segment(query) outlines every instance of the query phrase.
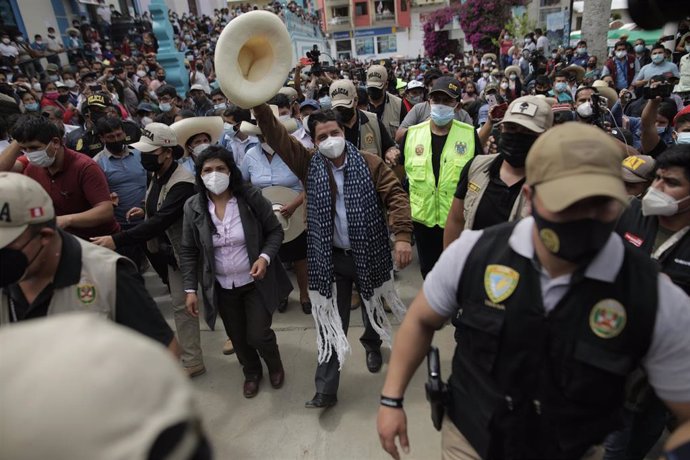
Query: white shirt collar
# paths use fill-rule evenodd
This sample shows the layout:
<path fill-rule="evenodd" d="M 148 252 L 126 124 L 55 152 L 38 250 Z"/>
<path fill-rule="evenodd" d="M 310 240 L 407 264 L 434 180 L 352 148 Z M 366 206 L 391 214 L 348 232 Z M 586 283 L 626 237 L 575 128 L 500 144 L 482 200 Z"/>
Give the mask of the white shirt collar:
<path fill-rule="evenodd" d="M 622 265 L 625 251 L 623 243 L 619 235 L 612 233 L 604 247 L 590 263 L 587 268 L 584 275 L 585 277 L 609 283 L 614 281 Z M 515 227 L 509 239 L 509 244 L 512 249 L 520 255 L 531 260 L 533 259 L 535 250 L 532 238 L 532 229 L 535 224 L 533 217 L 529 216 L 519 221 Z"/>

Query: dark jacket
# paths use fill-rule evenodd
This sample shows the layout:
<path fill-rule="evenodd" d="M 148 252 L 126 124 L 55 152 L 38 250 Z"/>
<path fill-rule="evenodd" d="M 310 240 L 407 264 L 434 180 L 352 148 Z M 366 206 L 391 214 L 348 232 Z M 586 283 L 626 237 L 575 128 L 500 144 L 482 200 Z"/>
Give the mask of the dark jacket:
<path fill-rule="evenodd" d="M 273 313 L 281 300 L 287 297 L 292 290 L 292 285 L 278 257 L 278 252 L 282 243 L 284 232 L 273 211 L 271 203 L 264 198 L 259 188 L 247 185 L 244 189 L 243 195 L 237 198 L 250 264 L 254 263 L 262 253 L 268 255 L 271 260 L 264 279 L 255 281 L 256 287 L 264 307 Z M 207 204 L 202 195 L 198 194 L 189 198 L 184 207 L 184 217 L 180 261 L 184 290 L 196 290 L 201 275 L 202 296 L 205 307 L 204 315 L 209 327 L 214 328 L 217 313 L 215 259 L 209 215 L 205 208 Z"/>

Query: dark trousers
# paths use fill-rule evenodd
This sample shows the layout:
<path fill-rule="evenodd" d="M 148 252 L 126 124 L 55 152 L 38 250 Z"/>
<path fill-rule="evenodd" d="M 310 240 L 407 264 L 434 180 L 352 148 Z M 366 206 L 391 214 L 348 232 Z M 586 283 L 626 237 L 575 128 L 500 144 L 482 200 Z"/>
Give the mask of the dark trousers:
<path fill-rule="evenodd" d="M 430 227 L 417 222 L 413 222 L 413 228 L 418 255 L 421 273 L 423 278 L 429 273 L 439 258 L 443 250 L 443 237 L 444 229 L 438 226 Z"/>
<path fill-rule="evenodd" d="M 233 289 L 224 289 L 216 282 L 218 302 L 218 310 L 227 333 L 233 343 L 236 354 L 247 380 L 255 380 L 262 377 L 262 367 L 260 356 L 265 360 L 269 373 L 276 372 L 283 369 L 275 334 L 271 327 L 273 314 L 262 305 L 259 294 L 254 283 Z"/>
<path fill-rule="evenodd" d="M 353 256 L 334 251 L 333 258 L 337 296 L 337 305 L 343 328 L 344 333 L 347 334 L 349 326 L 351 307 L 351 300 L 353 283 L 359 288 Z M 338 359 L 334 350 L 329 361 L 317 366 L 315 378 L 316 392 L 331 395 L 337 394 L 340 376 Z M 378 334 L 373 328 L 370 322 L 363 303 L 360 308 L 365 329 L 360 341 L 366 351 L 379 351 L 382 342 Z"/>

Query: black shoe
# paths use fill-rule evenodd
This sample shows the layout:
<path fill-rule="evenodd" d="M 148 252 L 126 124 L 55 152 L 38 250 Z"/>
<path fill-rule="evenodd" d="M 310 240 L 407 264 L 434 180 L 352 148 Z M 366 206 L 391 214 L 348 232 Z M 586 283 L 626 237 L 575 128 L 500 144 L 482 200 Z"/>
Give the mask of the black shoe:
<path fill-rule="evenodd" d="M 312 305 L 310 301 L 306 301 L 308 302 L 302 302 L 301 304 L 303 312 L 303 313 L 307 315 L 311 315 L 312 311 Z"/>
<path fill-rule="evenodd" d="M 283 313 L 286 311 L 288 302 L 288 298 L 285 298 L 285 299 L 281 301 L 278 307 L 278 312 Z"/>
<path fill-rule="evenodd" d="M 335 406 L 337 402 L 337 398 L 336 395 L 329 395 L 321 393 L 316 393 L 313 399 L 305 403 L 305 408 L 327 408 Z"/>
<path fill-rule="evenodd" d="M 366 356 L 366 362 L 369 372 L 373 373 L 377 373 L 381 370 L 382 364 L 382 356 L 380 350 L 374 351 L 367 351 Z"/>

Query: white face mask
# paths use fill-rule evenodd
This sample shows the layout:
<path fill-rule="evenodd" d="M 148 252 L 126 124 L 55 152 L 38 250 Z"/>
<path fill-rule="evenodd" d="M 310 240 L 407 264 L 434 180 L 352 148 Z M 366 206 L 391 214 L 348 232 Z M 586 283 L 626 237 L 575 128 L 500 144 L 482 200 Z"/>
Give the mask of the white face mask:
<path fill-rule="evenodd" d="M 143 117 L 141 120 L 142 126 L 144 126 L 144 127 L 150 123 L 154 122 L 153 121 L 150 117 Z"/>
<path fill-rule="evenodd" d="M 65 87 L 66 86 L 71 89 L 72 88 L 76 86 L 76 81 L 72 79 L 68 79 L 64 80 Z"/>
<path fill-rule="evenodd" d="M 507 89 L 509 85 L 507 82 L 504 82 L 500 84 L 500 87 L 503 89 Z"/>
<path fill-rule="evenodd" d="M 202 180 L 206 188 L 212 193 L 218 195 L 222 193 L 228 189 L 230 181 L 229 175 L 219 172 L 212 172 L 202 176 Z"/>
<path fill-rule="evenodd" d="M 340 157 L 344 151 L 345 145 L 345 137 L 336 137 L 330 136 L 319 144 L 318 148 L 322 155 L 332 160 Z"/>
<path fill-rule="evenodd" d="M 678 204 L 690 199 L 690 196 L 677 200 L 663 192 L 651 186 L 647 191 L 642 200 L 642 212 L 644 216 L 672 216 L 678 213 Z"/>
<path fill-rule="evenodd" d="M 52 157 L 47 154 L 47 147 L 43 150 L 39 150 L 31 152 L 24 153 L 31 164 L 40 167 L 47 168 L 53 165 L 55 160 L 55 156 Z"/>
<path fill-rule="evenodd" d="M 592 116 L 593 114 L 593 108 L 591 102 L 586 102 L 577 107 L 576 111 L 577 111 L 578 115 L 583 118 L 588 118 Z"/>
<path fill-rule="evenodd" d="M 32 87 L 35 91 L 40 92 L 41 92 L 41 87 L 40 83 L 36 83 L 32 84 Z"/>
<path fill-rule="evenodd" d="M 279 120 L 282 122 L 290 121 L 291 117 L 288 113 L 287 115 L 283 115 L 279 116 Z"/>
<path fill-rule="evenodd" d="M 193 148 L 193 150 L 192 152 L 195 157 L 201 154 L 204 150 L 210 146 L 210 144 L 206 143 L 202 143 Z"/>
<path fill-rule="evenodd" d="M 136 75 L 140 78 L 144 77 L 146 74 L 147 73 L 143 70 L 138 70 L 136 73 Z"/>

